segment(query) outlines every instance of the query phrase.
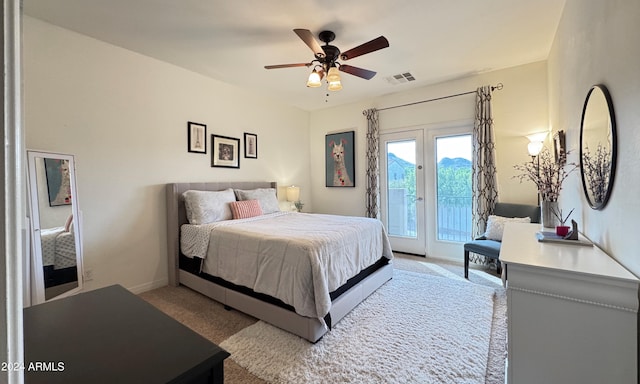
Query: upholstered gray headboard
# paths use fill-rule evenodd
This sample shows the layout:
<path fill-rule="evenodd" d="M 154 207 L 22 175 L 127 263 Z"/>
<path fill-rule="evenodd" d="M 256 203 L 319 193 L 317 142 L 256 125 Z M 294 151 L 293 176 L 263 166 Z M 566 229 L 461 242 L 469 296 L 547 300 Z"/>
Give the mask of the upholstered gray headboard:
<path fill-rule="evenodd" d="M 198 183 L 175 183 L 167 184 L 166 188 L 167 216 L 167 245 L 169 284 L 175 286 L 179 285 L 180 232 L 181 225 L 188 223 L 184 202 L 182 195 L 186 190 L 219 191 L 229 188 L 242 189 L 269 188 L 277 188 L 277 182 L 212 182 L 204 183 L 200 182 Z"/>

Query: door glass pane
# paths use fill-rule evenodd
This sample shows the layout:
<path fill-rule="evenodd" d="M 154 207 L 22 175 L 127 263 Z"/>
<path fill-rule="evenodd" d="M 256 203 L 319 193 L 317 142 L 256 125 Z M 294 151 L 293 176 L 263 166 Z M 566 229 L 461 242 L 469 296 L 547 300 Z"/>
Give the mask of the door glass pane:
<path fill-rule="evenodd" d="M 416 144 L 415 140 L 402 140 L 404 141 L 387 142 L 386 146 L 387 162 L 387 188 L 388 204 L 387 208 L 388 216 L 387 223 L 389 235 L 415 238 L 417 234 L 416 213 Z"/>
<path fill-rule="evenodd" d="M 452 136 L 436 138 L 437 172 L 437 240 L 464 242 L 471 238 L 471 203 L 472 199 L 471 178 L 472 153 L 471 142 L 471 135 Z"/>

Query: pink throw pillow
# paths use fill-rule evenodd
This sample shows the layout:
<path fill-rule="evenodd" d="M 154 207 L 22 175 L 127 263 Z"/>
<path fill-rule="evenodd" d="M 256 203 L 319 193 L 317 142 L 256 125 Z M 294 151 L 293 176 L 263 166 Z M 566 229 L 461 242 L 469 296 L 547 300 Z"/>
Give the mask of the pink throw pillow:
<path fill-rule="evenodd" d="M 241 201 L 230 202 L 230 206 L 232 213 L 233 219 L 241 219 L 253 217 L 262 215 L 262 210 L 258 200 L 245 200 Z"/>

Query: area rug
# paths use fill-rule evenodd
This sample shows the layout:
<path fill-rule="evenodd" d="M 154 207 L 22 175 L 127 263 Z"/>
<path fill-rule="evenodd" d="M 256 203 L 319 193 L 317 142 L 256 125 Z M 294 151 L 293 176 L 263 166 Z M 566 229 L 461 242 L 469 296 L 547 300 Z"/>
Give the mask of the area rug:
<path fill-rule="evenodd" d="M 497 288 L 461 280 L 395 269 L 393 279 L 376 291 L 342 320 L 315 345 L 305 340 L 261 321 L 244 329 L 219 345 L 231 353 L 231 359 L 259 378 L 271 383 L 486 383 L 488 375 L 489 349 L 494 323 L 494 299 Z"/>

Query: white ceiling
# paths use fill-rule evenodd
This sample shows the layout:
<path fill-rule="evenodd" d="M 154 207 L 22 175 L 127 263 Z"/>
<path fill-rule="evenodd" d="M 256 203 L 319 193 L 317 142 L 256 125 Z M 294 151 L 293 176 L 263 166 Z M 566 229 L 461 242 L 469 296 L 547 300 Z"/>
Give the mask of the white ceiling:
<path fill-rule="evenodd" d="M 314 110 L 397 92 L 479 73 L 547 59 L 565 1 L 561 0 L 366 0 L 234 0 L 23 0 L 24 12 L 28 15 L 145 55 L 183 67 L 206 76 L 243 87 L 305 110 Z M 314 53 L 292 32 L 294 28 L 309 29 L 316 37 L 319 32 L 327 29 L 335 32 L 336 38 L 332 44 L 345 51 L 382 35 L 390 41 L 390 47 L 349 60 L 347 64 L 376 71 L 377 75 L 369 81 L 342 73 L 343 91 L 329 92 L 325 88 L 306 88 L 305 83 L 310 70 L 306 67 L 266 70 L 263 65 L 311 62 Z M 386 79 L 407 70 L 417 79 L 413 82 L 393 85 Z"/>

